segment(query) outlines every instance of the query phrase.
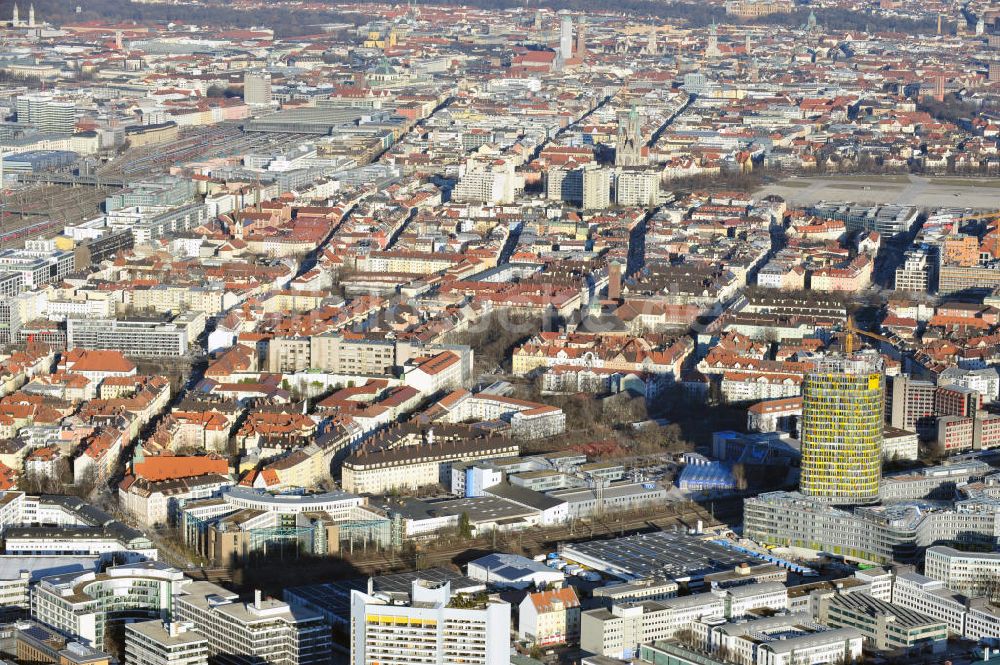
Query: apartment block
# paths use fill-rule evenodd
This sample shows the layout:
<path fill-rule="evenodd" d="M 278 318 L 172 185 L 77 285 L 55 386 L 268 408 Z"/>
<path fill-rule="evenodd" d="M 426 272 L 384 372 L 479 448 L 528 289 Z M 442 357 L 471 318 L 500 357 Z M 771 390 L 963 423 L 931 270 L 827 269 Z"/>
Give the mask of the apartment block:
<path fill-rule="evenodd" d="M 352 453 L 344 461 L 341 468 L 341 483 L 345 491 L 361 494 L 383 494 L 394 489 L 414 489 L 438 483 L 450 484 L 452 463 L 512 457 L 519 455 L 519 444 L 503 437 L 482 437 L 469 430 L 467 426 L 438 424 L 425 432 L 405 424 L 383 434 Z"/>
<path fill-rule="evenodd" d="M 511 623 L 511 605 L 487 594 L 454 594 L 449 582 L 434 582 L 418 579 L 411 583 L 409 598 L 402 602 L 394 602 L 386 595 L 374 592 L 370 585 L 367 593 L 356 590 L 351 591 L 351 665 L 376 665 L 382 663 L 422 663 L 426 665 L 443 665 L 460 662 L 469 665 L 509 665 L 509 634 Z"/>
<path fill-rule="evenodd" d="M 153 357 L 162 356 L 181 356 L 187 352 L 189 339 L 186 327 L 173 323 L 157 321 L 103 319 L 68 319 L 67 324 L 67 348 L 119 350 L 128 355 Z"/>
<path fill-rule="evenodd" d="M 660 175 L 654 171 L 642 171 L 622 169 L 615 178 L 615 200 L 618 205 L 625 206 L 649 206 L 656 205 L 660 196 Z"/>
<path fill-rule="evenodd" d="M 573 587 L 568 587 L 530 593 L 520 602 L 518 614 L 518 633 L 521 638 L 539 646 L 545 646 L 578 642 L 580 633 L 580 602 Z"/>
<path fill-rule="evenodd" d="M 0 273 L 15 273 L 20 275 L 20 284 L 12 277 L 7 277 L 2 280 L 4 291 L 11 291 L 16 286 L 30 288 L 61 281 L 75 269 L 75 258 L 73 252 L 63 251 L 38 251 L 27 249 L 5 249 L 0 252 Z"/>
<path fill-rule="evenodd" d="M 937 419 L 937 439 L 938 449 L 942 452 L 951 454 L 971 450 L 982 450 L 1000 446 L 1000 416 L 980 412 L 971 417 L 955 416 L 943 416 Z"/>

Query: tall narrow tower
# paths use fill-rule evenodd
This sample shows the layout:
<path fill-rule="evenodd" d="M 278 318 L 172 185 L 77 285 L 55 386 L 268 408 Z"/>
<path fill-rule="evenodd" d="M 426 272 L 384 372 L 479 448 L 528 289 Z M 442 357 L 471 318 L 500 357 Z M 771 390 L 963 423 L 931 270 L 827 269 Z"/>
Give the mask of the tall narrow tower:
<path fill-rule="evenodd" d="M 576 57 L 582 60 L 586 57 L 587 53 L 586 38 L 586 16 L 580 16 L 577 23 L 576 46 Z"/>
<path fill-rule="evenodd" d="M 713 22 L 710 27 L 707 43 L 706 54 L 709 57 L 714 57 L 719 55 L 718 42 L 718 28 L 714 21 Z"/>
<path fill-rule="evenodd" d="M 29 4 L 28 25 L 30 27 L 35 27 L 36 23 L 35 22 L 35 9 L 33 3 Z"/>
<path fill-rule="evenodd" d="M 945 93 L 945 79 L 944 75 L 939 74 L 934 77 L 934 91 L 933 95 L 936 100 L 940 102 L 944 101 Z"/>
<path fill-rule="evenodd" d="M 819 362 L 814 370 L 806 375 L 803 387 L 802 453 L 800 490 L 805 495 L 837 505 L 854 505 L 878 502 L 884 420 L 883 370 L 880 357 L 854 356 L 829 358 Z"/>
<path fill-rule="evenodd" d="M 16 2 L 13 6 L 12 17 L 12 27 L 18 27 L 20 24 L 19 8 Z"/>
<path fill-rule="evenodd" d="M 641 120 L 637 109 L 634 105 L 629 112 L 619 112 L 615 160 L 616 166 L 639 166 L 643 163 L 642 152 L 643 142 L 641 134 Z"/>
<path fill-rule="evenodd" d="M 571 16 L 564 14 L 561 19 L 560 38 L 560 56 L 564 62 L 572 58 L 573 36 L 573 25 Z"/>

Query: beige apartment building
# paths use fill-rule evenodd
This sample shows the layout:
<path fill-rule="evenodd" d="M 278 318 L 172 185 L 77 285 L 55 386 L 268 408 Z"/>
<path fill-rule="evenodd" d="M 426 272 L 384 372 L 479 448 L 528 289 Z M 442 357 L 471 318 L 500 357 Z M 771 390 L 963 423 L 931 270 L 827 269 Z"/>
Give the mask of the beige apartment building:
<path fill-rule="evenodd" d="M 268 352 L 268 370 L 274 372 L 294 372 L 314 369 L 337 374 L 384 374 L 396 365 L 396 343 L 392 340 L 370 339 L 349 339 L 340 334 L 333 333 L 308 337 L 276 338 L 270 341 Z"/>

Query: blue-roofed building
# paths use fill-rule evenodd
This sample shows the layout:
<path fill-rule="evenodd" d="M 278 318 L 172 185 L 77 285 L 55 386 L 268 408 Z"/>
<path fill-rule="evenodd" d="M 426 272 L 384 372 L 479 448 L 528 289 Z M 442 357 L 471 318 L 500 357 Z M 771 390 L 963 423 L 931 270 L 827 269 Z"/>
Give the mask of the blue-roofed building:
<path fill-rule="evenodd" d="M 733 463 L 790 466 L 798 466 L 801 458 L 800 446 L 799 442 L 778 432 L 754 433 L 743 433 L 731 431 L 718 431 L 713 434 L 712 455 L 719 460 Z"/>
<path fill-rule="evenodd" d="M 468 563 L 467 576 L 474 580 L 482 581 L 494 587 L 523 589 L 532 586 L 540 587 L 551 583 L 560 584 L 565 580 L 564 574 L 539 562 L 517 555 L 501 553 L 493 553 Z"/>
<path fill-rule="evenodd" d="M 9 154 L 3 157 L 4 172 L 13 173 L 37 173 L 43 171 L 60 168 L 73 164 L 80 156 L 75 152 L 63 150 L 34 150 L 15 154 Z"/>
<path fill-rule="evenodd" d="M 683 468 L 677 482 L 679 489 L 693 491 L 724 491 L 736 489 L 736 482 L 729 465 L 718 461 L 711 461 L 700 464 L 689 464 Z"/>

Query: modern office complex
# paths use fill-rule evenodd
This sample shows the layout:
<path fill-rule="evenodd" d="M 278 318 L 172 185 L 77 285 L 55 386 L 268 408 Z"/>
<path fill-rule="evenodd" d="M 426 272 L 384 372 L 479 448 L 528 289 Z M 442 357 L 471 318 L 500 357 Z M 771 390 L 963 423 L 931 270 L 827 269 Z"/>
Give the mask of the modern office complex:
<path fill-rule="evenodd" d="M 75 108 L 73 103 L 58 100 L 51 94 L 40 93 L 19 96 L 16 102 L 17 118 L 19 122 L 34 125 L 39 131 L 62 134 L 68 134 L 74 132 L 74 120 Z"/>
<path fill-rule="evenodd" d="M 863 638 L 860 632 L 852 628 L 831 628 L 815 623 L 810 615 L 803 613 L 783 613 L 772 617 L 755 617 L 739 621 L 725 621 L 719 618 L 707 618 L 694 623 L 691 630 L 708 644 L 708 650 L 720 660 L 729 660 L 726 655 L 737 653 L 743 656 L 735 661 L 751 665 L 799 665 L 807 663 L 825 663 L 850 662 L 862 658 Z"/>
<path fill-rule="evenodd" d="M 8 491 L 0 493 L 0 533 L 3 537 L 5 553 L 10 554 L 45 556 L 98 556 L 105 561 L 139 562 L 157 558 L 157 551 L 150 539 L 142 532 L 114 519 L 111 515 L 75 497 L 54 495 L 32 496 L 22 492 Z"/>
<path fill-rule="evenodd" d="M 37 287 L 51 283 L 58 283 L 75 269 L 75 258 L 73 252 L 61 251 L 50 252 L 8 248 L 0 251 L 0 273 L 13 273 L 21 276 L 20 282 L 15 282 L 16 278 L 6 277 L 2 280 L 5 284 L 4 292 L 9 293 L 16 287 L 19 291 L 21 287 Z"/>
<path fill-rule="evenodd" d="M 418 579 L 412 583 L 408 602 L 392 601 L 386 594 L 351 591 L 351 665 L 374 665 L 382 663 L 421 663 L 425 665 L 443 665 L 447 663 L 464 663 L 468 665 L 507 665 L 509 661 L 509 636 L 511 609 L 509 603 L 484 595 L 452 594 L 450 582 L 429 582 Z"/>
<path fill-rule="evenodd" d="M 265 72 L 247 72 L 244 77 L 244 98 L 247 104 L 254 106 L 270 106 L 272 99 L 272 85 L 271 76 Z"/>
<path fill-rule="evenodd" d="M 832 358 L 822 361 L 813 372 L 808 373 L 803 385 L 802 472 L 800 486 L 803 494 L 830 503 L 843 505 L 872 503 L 878 501 L 883 429 L 883 378 L 880 360 L 857 356 L 849 358 Z"/>
<path fill-rule="evenodd" d="M 174 600 L 174 620 L 191 623 L 207 640 L 210 660 L 221 665 L 258 665 L 262 663 L 280 663 L 284 665 L 326 665 L 330 660 L 330 632 L 321 615 L 290 607 L 286 603 L 272 599 L 263 599 L 259 591 L 252 602 L 240 602 L 237 595 L 224 588 L 208 582 L 190 582 Z"/>
<path fill-rule="evenodd" d="M 950 589 L 971 596 L 985 595 L 995 588 L 1000 576 L 1000 552 L 975 552 L 963 551 L 945 546 L 932 546 L 925 551 L 925 573 L 928 577 L 942 582 Z"/>
<path fill-rule="evenodd" d="M 32 593 L 32 615 L 40 621 L 66 634 L 75 636 L 92 648 L 103 649 L 108 625 L 116 621 L 141 617 L 165 619 L 170 616 L 175 595 L 188 580 L 181 571 L 159 562 L 144 562 L 112 567 L 102 573 L 86 572 L 52 576 L 42 580 Z"/>
<path fill-rule="evenodd" d="M 208 665 L 208 644 L 206 638 L 193 630 L 193 625 L 177 622 L 146 621 L 126 624 L 125 640 L 126 662 L 147 665 Z"/>
<path fill-rule="evenodd" d="M 854 628 L 864 636 L 865 642 L 869 647 L 882 650 L 891 650 L 895 649 L 912 650 L 929 648 L 935 651 L 943 649 L 947 635 L 947 624 L 920 612 L 877 599 L 865 593 L 853 593 L 834 597 L 828 608 L 828 624 L 835 628 Z"/>
<path fill-rule="evenodd" d="M 41 579 L 55 575 L 73 572 L 83 572 L 97 569 L 100 563 L 100 557 L 94 556 L 32 556 L 4 555 L 0 558 L 0 616 L 15 616 L 30 610 L 30 589 Z"/>
<path fill-rule="evenodd" d="M 187 502 L 180 514 L 185 544 L 221 565 L 245 557 L 252 552 L 264 551 L 268 548 L 289 545 L 317 555 L 333 554 L 343 549 L 369 546 L 378 547 L 387 546 L 391 539 L 391 524 L 388 518 L 368 508 L 364 498 L 343 491 L 304 495 L 277 495 L 242 487 L 235 487 L 223 491 L 220 497 Z"/>
<path fill-rule="evenodd" d="M 839 508 L 796 492 L 772 492 L 745 499 L 744 528 L 746 536 L 762 543 L 828 552 L 855 560 L 874 563 L 911 562 L 918 560 L 924 549 L 934 544 L 951 542 L 980 547 L 995 547 L 1000 536 L 1000 501 L 982 496 L 969 496 L 951 506 L 919 501 L 901 502 L 890 505 L 860 507 L 853 510 Z"/>

